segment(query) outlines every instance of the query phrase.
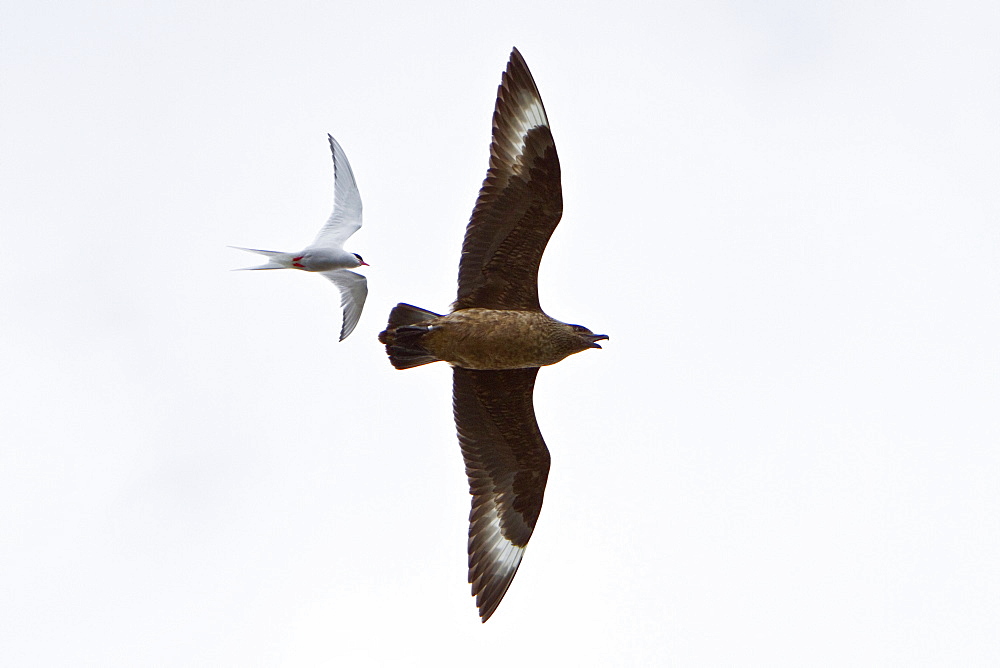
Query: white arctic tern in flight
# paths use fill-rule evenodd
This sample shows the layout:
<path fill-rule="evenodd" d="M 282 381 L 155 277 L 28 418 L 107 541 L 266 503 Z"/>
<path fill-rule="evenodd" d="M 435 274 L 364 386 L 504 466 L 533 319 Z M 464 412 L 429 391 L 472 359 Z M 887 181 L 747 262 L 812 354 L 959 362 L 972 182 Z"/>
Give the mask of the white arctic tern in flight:
<path fill-rule="evenodd" d="M 333 157 L 335 202 L 333 212 L 313 242 L 303 250 L 293 253 L 269 251 L 237 247 L 232 247 L 269 257 L 265 265 L 245 268 L 249 270 L 262 270 L 290 268 L 320 273 L 336 285 L 340 289 L 343 320 L 340 341 L 344 340 L 354 329 L 358 322 L 367 296 L 367 280 L 363 275 L 347 270 L 368 265 L 359 254 L 344 251 L 343 244 L 362 226 L 362 203 L 352 170 L 344 151 L 334 138 L 328 135 Z"/>

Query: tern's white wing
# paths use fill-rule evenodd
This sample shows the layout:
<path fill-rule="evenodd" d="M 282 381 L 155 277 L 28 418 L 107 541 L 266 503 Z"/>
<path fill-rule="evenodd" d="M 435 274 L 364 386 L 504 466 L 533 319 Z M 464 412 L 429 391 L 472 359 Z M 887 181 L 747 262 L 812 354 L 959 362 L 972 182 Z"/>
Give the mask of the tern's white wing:
<path fill-rule="evenodd" d="M 368 291 L 366 278 L 359 274 L 346 270 L 333 270 L 321 273 L 338 287 L 341 293 L 341 303 L 343 311 L 343 322 L 340 341 L 344 340 L 354 329 L 358 322 L 361 315 Z"/>
<path fill-rule="evenodd" d="M 335 199 L 333 212 L 310 247 L 342 248 L 345 241 L 362 226 L 362 204 L 353 173 L 345 153 L 341 147 L 333 137 L 328 135 L 334 161 L 334 183 Z"/>

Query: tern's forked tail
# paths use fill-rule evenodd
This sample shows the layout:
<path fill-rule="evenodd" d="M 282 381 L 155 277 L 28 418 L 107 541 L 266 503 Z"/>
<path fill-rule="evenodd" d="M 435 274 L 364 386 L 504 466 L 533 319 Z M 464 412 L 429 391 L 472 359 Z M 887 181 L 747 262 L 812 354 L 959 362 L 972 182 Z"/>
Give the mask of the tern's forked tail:
<path fill-rule="evenodd" d="M 421 345 L 420 340 L 431 328 L 425 324 L 435 318 L 441 317 L 439 314 L 404 303 L 400 303 L 391 310 L 386 330 L 379 334 L 379 341 L 386 345 L 386 351 L 393 366 L 399 370 L 411 368 L 439 360 Z"/>
<path fill-rule="evenodd" d="M 266 256 L 270 260 L 265 264 L 256 266 L 241 268 L 238 270 L 264 270 L 290 268 L 292 267 L 292 254 L 281 252 L 270 251 L 230 246 L 232 248 Z"/>

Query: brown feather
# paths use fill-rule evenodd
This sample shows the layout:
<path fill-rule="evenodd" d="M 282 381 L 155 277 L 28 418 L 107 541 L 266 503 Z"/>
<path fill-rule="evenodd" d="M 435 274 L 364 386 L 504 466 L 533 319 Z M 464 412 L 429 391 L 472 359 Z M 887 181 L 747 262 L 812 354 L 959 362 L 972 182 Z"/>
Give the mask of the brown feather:
<path fill-rule="evenodd" d="M 517 310 L 541 310 L 537 289 L 537 272 L 544 249 L 562 214 L 562 200 L 559 160 L 539 93 L 525 62 L 515 48 L 502 78 L 493 118 L 493 136 L 489 169 L 467 228 L 460 264 L 457 298 L 452 308 L 456 310 L 472 307 Z M 537 115 L 541 123 L 534 126 Z"/>
<path fill-rule="evenodd" d="M 530 537 L 539 516 L 550 463 L 550 456 L 536 422 L 532 397 L 537 368 L 490 371 L 471 370 L 454 366 L 453 389 L 454 415 L 473 501 L 470 516 L 469 545 L 469 579 L 484 623 L 500 603 L 517 570 L 522 552 Z M 509 553 L 511 558 L 500 558 Z"/>

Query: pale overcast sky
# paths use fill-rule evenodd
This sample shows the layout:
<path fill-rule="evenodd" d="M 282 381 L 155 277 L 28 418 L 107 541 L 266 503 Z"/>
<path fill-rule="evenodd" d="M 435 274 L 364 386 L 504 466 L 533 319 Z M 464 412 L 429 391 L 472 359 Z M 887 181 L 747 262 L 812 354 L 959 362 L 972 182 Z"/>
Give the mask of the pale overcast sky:
<path fill-rule="evenodd" d="M 0 45 L 0 239 L 0 663 L 15 666 L 906 666 L 1000 664 L 1000 24 L 997 3 L 676 2 L 172 3 L 41 1 L 4 4 Z M 461 239 L 487 164 L 491 115 L 500 74 L 516 44 L 541 90 L 562 162 L 565 214 L 543 260 L 539 294 L 549 314 L 611 335 L 608 344 L 540 372 L 535 409 L 554 461 L 541 518 L 514 584 L 492 620 L 480 625 L 466 580 L 468 490 L 451 416 L 450 372 L 441 364 L 397 373 L 375 339 L 397 300 L 444 311 L 453 299 Z M 337 290 L 321 278 L 296 272 L 230 272 L 255 260 L 227 245 L 294 251 L 312 239 L 333 204 L 328 131 L 340 141 L 352 163 L 365 207 L 365 225 L 348 246 L 367 260 L 370 297 L 358 328 L 341 344 Z"/>

